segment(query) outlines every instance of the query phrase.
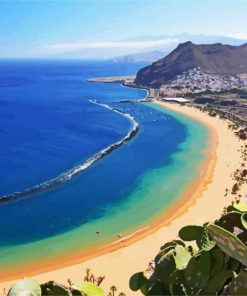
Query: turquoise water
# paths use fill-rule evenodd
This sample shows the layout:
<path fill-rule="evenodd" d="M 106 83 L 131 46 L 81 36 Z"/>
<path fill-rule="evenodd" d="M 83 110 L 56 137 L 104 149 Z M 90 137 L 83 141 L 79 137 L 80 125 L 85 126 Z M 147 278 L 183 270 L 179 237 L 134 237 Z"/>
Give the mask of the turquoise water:
<path fill-rule="evenodd" d="M 12 265 L 20 265 L 26 262 L 32 262 L 39 261 L 41 258 L 45 260 L 59 256 L 68 254 L 76 250 L 86 250 L 96 246 L 116 241 L 116 234 L 127 235 L 141 228 L 148 226 L 150 222 L 166 211 L 166 209 L 178 200 L 183 192 L 194 178 L 200 174 L 200 166 L 205 157 L 205 150 L 208 144 L 208 131 L 206 127 L 190 118 L 166 109 L 156 104 L 149 103 L 144 106 L 152 111 L 160 112 L 179 122 L 182 126 L 186 127 L 186 136 L 184 141 L 178 145 L 175 152 L 170 155 L 169 163 L 145 170 L 135 183 L 135 186 L 126 194 L 124 199 L 115 204 L 107 205 L 103 210 L 100 217 L 96 218 L 66 232 L 43 239 L 28 243 L 15 246 L 2 246 L 0 249 L 1 259 L 1 267 L 9 267 Z M 127 162 L 125 168 L 131 170 L 131 163 Z M 100 230 L 100 235 L 96 234 L 96 230 Z M 121 166 L 117 169 L 121 170 Z"/>

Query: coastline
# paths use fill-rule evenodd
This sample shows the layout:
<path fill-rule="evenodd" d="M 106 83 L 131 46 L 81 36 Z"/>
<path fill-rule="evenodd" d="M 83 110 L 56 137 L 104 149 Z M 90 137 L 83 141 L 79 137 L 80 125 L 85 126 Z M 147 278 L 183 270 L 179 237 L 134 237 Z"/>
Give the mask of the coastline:
<path fill-rule="evenodd" d="M 92 83 L 104 83 L 108 84 L 109 83 L 114 83 L 119 84 L 123 87 L 133 88 L 137 89 L 141 89 L 146 91 L 146 97 L 139 100 L 137 101 L 146 101 L 150 96 L 150 90 L 149 88 L 144 86 L 140 86 L 134 83 L 135 77 L 137 76 L 111 76 L 113 77 L 108 77 L 92 78 L 86 79 L 87 82 Z M 132 101 L 131 99 L 130 101 Z"/>
<path fill-rule="evenodd" d="M 126 241 L 118 244 L 114 243 L 102 249 L 98 250 L 97 257 L 80 264 L 73 264 L 71 260 L 71 266 L 44 273 L 33 277 L 42 282 L 53 279 L 60 282 L 65 283 L 69 276 L 74 282 L 81 281 L 83 272 L 86 267 L 91 267 L 94 274 L 99 275 L 106 274 L 106 279 L 102 285 L 107 291 L 112 284 L 117 286 L 119 291 L 123 291 L 129 295 L 139 295 L 128 290 L 128 279 L 133 273 L 145 269 L 149 261 L 153 259 L 159 248 L 164 242 L 177 237 L 178 230 L 186 224 L 200 224 L 210 220 L 216 219 L 223 211 L 223 207 L 229 205 L 232 199 L 224 196 L 224 191 L 226 187 L 230 187 L 233 182 L 231 179 L 231 173 L 238 167 L 240 159 L 240 153 L 237 151 L 241 144 L 222 120 L 210 117 L 198 110 L 186 106 L 182 107 L 176 105 L 158 102 L 159 105 L 163 105 L 167 108 L 193 118 L 208 126 L 211 131 L 212 138 L 212 142 L 207 152 L 207 158 L 202 167 L 200 176 L 194 181 L 180 200 L 174 204 L 166 213 L 147 228 L 126 239 Z M 15 281 L 0 283 L 0 292 L 3 287 L 7 288 Z M 96 255 L 89 255 L 85 260 Z M 16 277 L 23 277 L 23 275 L 16 275 Z M 51 264 L 51 269 L 56 266 Z M 125 258 L 132 258 L 129 261 Z M 43 273 L 41 269 L 39 273 Z"/>

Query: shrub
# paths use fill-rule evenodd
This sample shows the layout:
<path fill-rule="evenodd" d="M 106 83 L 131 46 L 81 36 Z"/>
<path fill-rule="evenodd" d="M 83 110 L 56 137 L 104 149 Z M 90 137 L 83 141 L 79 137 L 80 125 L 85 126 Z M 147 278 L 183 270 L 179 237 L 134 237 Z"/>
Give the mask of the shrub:
<path fill-rule="evenodd" d="M 179 232 L 180 240 L 173 240 L 163 245 L 154 260 L 154 265 L 151 275 L 144 272 L 137 273 L 132 276 L 129 283 L 130 287 L 133 291 L 141 290 L 144 295 L 247 295 L 247 205 L 234 203 L 227 208 L 221 218 L 212 223 L 207 223 L 202 226 L 191 225 L 183 227 Z M 188 244 L 193 241 L 193 246 Z"/>

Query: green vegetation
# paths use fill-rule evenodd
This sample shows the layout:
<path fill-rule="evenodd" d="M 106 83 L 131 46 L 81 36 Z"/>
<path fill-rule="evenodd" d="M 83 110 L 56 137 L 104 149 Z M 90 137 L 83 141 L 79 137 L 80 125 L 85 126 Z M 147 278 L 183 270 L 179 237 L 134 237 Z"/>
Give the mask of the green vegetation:
<path fill-rule="evenodd" d="M 23 280 L 18 282 L 13 286 L 11 288 L 8 293 L 8 296 L 28 295 L 37 296 L 41 296 L 41 288 L 38 282 L 32 279 L 25 279 Z"/>
<path fill-rule="evenodd" d="M 105 277 L 101 276 L 97 278 L 90 272 L 90 269 L 86 269 L 86 274 L 83 281 L 79 283 L 75 284 L 68 278 L 68 286 L 63 285 L 58 283 L 54 281 L 50 281 L 41 285 L 36 281 L 32 279 L 25 279 L 18 282 L 12 286 L 8 293 L 8 296 L 45 296 L 49 295 L 60 296 L 106 296 L 106 293 L 104 291 L 100 286 Z M 110 296 L 125 296 L 124 292 L 117 294 L 117 287 L 112 286 L 109 293 L 107 295 Z"/>
<path fill-rule="evenodd" d="M 206 223 L 202 226 L 191 225 L 183 227 L 179 232 L 179 240 L 173 240 L 163 245 L 154 260 L 152 271 L 138 272 L 131 277 L 129 283 L 131 290 L 135 291 L 140 290 L 145 295 L 247 295 L 247 206 L 237 202 L 226 208 L 223 215 L 213 223 Z"/>
<path fill-rule="evenodd" d="M 242 162 L 240 167 L 233 172 L 232 177 L 234 184 L 231 189 L 225 188 L 225 198 L 229 195 L 236 200 L 231 205 L 224 209 L 224 212 L 220 218 L 212 223 L 206 223 L 202 226 L 190 225 L 183 227 L 179 232 L 179 239 L 170 241 L 161 246 L 160 250 L 153 262 L 150 262 L 148 269 L 144 272 L 138 272 L 131 277 L 129 283 L 130 288 L 134 291 L 140 290 L 144 295 L 247 295 L 247 204 L 240 203 L 242 196 L 240 192 L 241 187 L 247 182 L 247 171 L 246 167 L 247 157 L 247 145 L 242 145 L 240 149 Z M 7 296 L 22 296 L 26 295 L 35 296 L 53 295 L 70 296 L 78 295 L 79 296 L 126 296 L 123 292 L 118 292 L 117 287 L 111 286 L 107 295 L 100 286 L 105 277 L 104 276 L 96 277 L 91 273 L 90 269 L 86 269 L 86 273 L 81 282 L 74 284 L 69 278 L 67 286 L 51 281 L 40 285 L 37 281 L 30 279 L 25 279 L 15 284 L 9 291 Z M 229 124 L 229 130 L 237 130 L 236 124 Z"/>

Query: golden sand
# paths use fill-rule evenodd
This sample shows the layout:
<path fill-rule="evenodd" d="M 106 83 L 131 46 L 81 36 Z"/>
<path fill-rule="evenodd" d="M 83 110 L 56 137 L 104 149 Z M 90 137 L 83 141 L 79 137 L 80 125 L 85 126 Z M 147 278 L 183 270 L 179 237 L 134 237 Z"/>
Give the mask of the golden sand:
<path fill-rule="evenodd" d="M 234 182 L 231 175 L 242 164 L 240 148 L 244 141 L 238 140 L 228 128 L 228 123 L 217 118 L 212 118 L 195 108 L 174 104 L 157 102 L 160 104 L 175 111 L 191 117 L 209 127 L 211 138 L 210 144 L 205 161 L 202 166 L 201 173 L 184 194 L 178 202 L 174 205 L 161 217 L 148 227 L 121 241 L 98 250 L 94 250 L 86 254 L 71 254 L 70 258 L 61 258 L 59 264 L 55 260 L 47 265 L 47 261 L 44 266 L 40 265 L 35 268 L 25 269 L 20 273 L 13 272 L 11 277 L 6 277 L 4 282 L 0 283 L 0 293 L 2 293 L 4 288 L 7 290 L 18 279 L 28 276 L 32 276 L 41 283 L 50 280 L 54 280 L 65 284 L 68 278 L 75 282 L 79 282 L 83 279 L 85 268 L 90 267 L 96 276 L 103 275 L 107 276 L 101 286 L 108 292 L 110 286 L 114 284 L 118 287 L 118 292 L 122 291 L 129 295 L 141 295 L 137 292 L 133 292 L 129 290 L 128 283 L 130 277 L 133 273 L 145 270 L 148 264 L 154 257 L 163 243 L 176 238 L 179 229 L 185 225 L 192 224 L 200 225 L 207 221 L 212 221 L 220 216 L 225 206 L 229 205 L 232 199 L 231 195 L 225 196 L 225 188 L 232 188 Z M 247 190 L 246 185 L 241 188 L 241 193 L 244 196 Z M 68 266 L 66 267 L 57 269 L 58 266 Z M 8 281 L 10 278 L 15 280 Z"/>

